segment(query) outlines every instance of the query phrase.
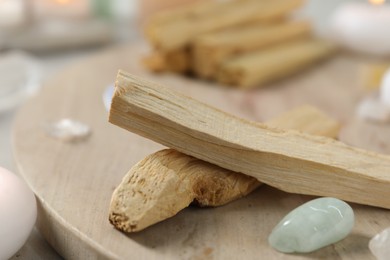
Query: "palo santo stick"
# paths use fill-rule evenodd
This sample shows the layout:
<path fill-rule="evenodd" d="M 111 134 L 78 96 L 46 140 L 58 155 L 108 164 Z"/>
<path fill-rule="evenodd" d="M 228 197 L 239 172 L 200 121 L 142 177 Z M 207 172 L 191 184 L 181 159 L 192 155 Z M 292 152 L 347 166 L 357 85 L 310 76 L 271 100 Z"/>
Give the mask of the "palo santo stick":
<path fill-rule="evenodd" d="M 251 176 L 269 185 L 288 192 L 321 196 L 330 196 L 353 202 L 386 208 L 390 208 L 390 176 L 388 172 L 390 168 L 390 157 L 351 147 L 328 138 L 309 135 L 293 131 L 285 131 L 272 128 L 235 117 L 198 101 L 177 93 L 167 88 L 123 72 L 119 72 L 116 83 L 116 88 L 112 102 L 109 119 L 111 123 L 167 146 L 181 152 L 230 170 Z"/>
<path fill-rule="evenodd" d="M 229 60 L 222 64 L 217 77 L 219 82 L 227 84 L 236 85 L 243 88 L 248 88 L 257 87 L 274 80 L 280 79 L 298 72 L 319 61 L 327 57 L 335 51 L 334 46 L 320 40 L 310 39 L 305 39 L 278 46 L 270 49 L 254 52 Z"/>
<path fill-rule="evenodd" d="M 247 195 L 261 185 L 255 178 L 228 170 L 184 154 L 171 149 L 167 149 L 151 154 L 131 168 L 113 194 L 110 207 L 109 220 L 116 228 L 126 232 L 133 232 L 142 230 L 147 227 L 173 216 L 193 202 L 201 206 L 220 206 Z M 324 134 L 330 137 L 336 137 L 340 125 L 334 120 L 318 110 L 309 106 L 305 106 L 293 110 L 270 122 L 269 124 L 282 128 L 286 127 L 314 134 Z"/>
<path fill-rule="evenodd" d="M 174 72 L 181 73 L 187 72 L 190 68 L 190 59 L 188 51 L 183 49 L 173 50 L 175 51 L 165 52 L 167 53 L 156 51 L 145 57 L 142 61 L 145 67 L 150 70 L 156 72 L 170 71 Z"/>
<path fill-rule="evenodd" d="M 178 22 L 188 19 L 202 19 L 208 16 L 212 16 L 219 12 L 225 12 L 237 7 L 238 1 L 242 3 L 245 1 L 253 1 L 251 0 L 232 0 L 224 1 L 206 0 L 201 1 L 197 1 L 191 4 L 187 4 L 172 8 L 160 11 L 150 17 L 147 22 L 146 30 L 147 34 L 149 30 L 153 31 L 154 26 L 160 26 L 163 24 Z M 280 16 L 277 16 L 273 19 L 270 18 L 263 21 L 267 23 L 269 22 L 271 23 L 277 21 L 283 17 L 287 14 L 283 12 Z"/>
<path fill-rule="evenodd" d="M 261 23 L 257 23 L 230 30 L 212 33 L 201 36 L 196 39 L 192 45 L 193 51 L 194 70 L 197 75 L 204 78 L 210 78 L 215 77 L 219 66 L 225 61 L 232 57 L 252 51 L 257 50 L 296 38 L 309 35 L 311 30 L 310 24 L 306 21 L 295 21 L 293 22 L 285 22 L 272 25 L 265 25 Z"/>
<path fill-rule="evenodd" d="M 168 67 L 167 65 L 166 58 L 164 54 L 160 52 L 155 51 L 142 58 L 142 63 L 147 69 L 152 71 L 155 72 L 161 72 L 166 71 Z"/>
<path fill-rule="evenodd" d="M 340 128 L 340 124 L 335 120 L 331 118 L 326 114 L 311 106 L 302 106 L 287 113 L 283 114 L 267 123 L 267 126 L 279 128 L 284 129 L 291 129 L 303 132 L 309 134 L 324 136 L 332 138 L 337 138 Z"/>
<path fill-rule="evenodd" d="M 194 3 L 182 5 L 181 6 L 160 11 L 150 17 L 147 22 L 147 28 L 160 25 L 166 23 L 173 22 L 177 22 L 183 19 L 189 19 L 189 17 L 195 17 L 199 19 L 206 16 L 213 15 L 218 10 L 223 11 L 227 8 L 231 8 L 230 5 L 236 5 L 235 1 L 230 1 L 220 2 L 213 0 L 207 0 L 203 1 L 198 1 Z"/>
<path fill-rule="evenodd" d="M 179 19 L 173 19 L 172 21 L 159 23 L 153 22 L 146 27 L 146 36 L 157 49 L 167 51 L 185 47 L 198 35 L 223 29 L 234 26 L 259 21 L 266 22 L 270 20 L 280 19 L 284 15 L 302 4 L 304 0 L 276 0 L 270 1 L 248 0 L 233 0 L 228 2 L 222 2 L 218 5 L 212 7 L 209 11 L 205 12 L 208 15 L 189 15 Z"/>
<path fill-rule="evenodd" d="M 132 232 L 139 231 L 149 226 L 176 215 L 179 211 L 185 208 L 195 200 L 202 205 L 216 205 L 221 204 L 228 199 L 232 200 L 243 196 L 258 187 L 260 184 L 255 178 L 233 172 L 176 151 L 172 149 L 160 151 L 149 156 L 134 166 L 126 175 L 119 186 L 114 191 L 110 206 L 109 219 L 112 224 L 118 229 L 127 232 Z"/>

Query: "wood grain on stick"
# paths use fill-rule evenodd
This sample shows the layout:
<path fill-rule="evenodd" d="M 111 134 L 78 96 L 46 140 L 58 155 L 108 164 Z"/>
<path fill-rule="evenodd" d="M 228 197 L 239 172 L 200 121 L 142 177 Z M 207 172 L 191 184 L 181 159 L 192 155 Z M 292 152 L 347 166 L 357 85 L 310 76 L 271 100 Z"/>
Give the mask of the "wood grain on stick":
<path fill-rule="evenodd" d="M 204 78 L 214 78 L 221 64 L 231 58 L 237 56 L 256 50 L 287 42 L 295 38 L 309 35 L 311 31 L 310 23 L 306 21 L 294 21 L 292 22 L 285 22 L 267 25 L 260 23 L 256 23 L 228 30 L 206 34 L 195 39 L 192 45 L 193 55 L 194 70 L 197 75 Z"/>
<path fill-rule="evenodd" d="M 109 217 L 111 223 L 117 228 L 126 232 L 133 232 L 142 230 L 147 227 L 175 215 L 180 211 L 194 202 L 201 206 L 220 206 L 247 195 L 262 184 L 253 177 L 231 171 L 176 151 L 172 149 L 167 149 L 151 154 L 131 168 L 113 194 L 111 201 Z M 340 125 L 334 120 L 315 108 L 308 106 L 300 107 L 277 118 L 267 124 L 277 127 L 294 129 L 313 134 L 318 134 L 336 138 Z"/>
<path fill-rule="evenodd" d="M 236 1 L 232 1 L 232 0 L 221 2 L 213 0 L 204 0 L 202 1 L 197 1 L 193 3 L 189 3 L 171 8 L 167 8 L 156 13 L 149 18 L 147 22 L 146 31 L 149 29 L 159 25 L 168 23 L 177 22 L 184 19 L 189 19 L 192 17 L 199 19 L 206 16 L 215 14 L 217 10 L 223 11 L 227 8 L 231 8 L 231 5 L 237 5 Z"/>
<path fill-rule="evenodd" d="M 119 72 L 109 118 L 110 122 L 121 127 L 172 148 L 181 152 L 230 170 L 246 174 L 272 186 L 288 192 L 324 196 L 330 196 L 353 202 L 386 208 L 390 208 L 390 157 L 355 148 L 333 140 L 329 138 L 310 135 L 294 131 L 285 131 L 241 119 L 173 91 L 168 88 L 153 83 L 124 72 Z"/>
<path fill-rule="evenodd" d="M 142 62 L 145 67 L 150 70 L 156 72 L 170 71 L 179 73 L 183 73 L 188 71 L 191 67 L 190 56 L 188 50 L 184 49 L 179 49 L 167 52 L 155 51 L 143 58 Z"/>
<path fill-rule="evenodd" d="M 151 154 L 133 167 L 126 175 L 114 192 L 111 200 L 109 216 L 110 222 L 118 229 L 127 232 L 133 232 L 142 230 L 165 219 L 172 217 L 195 201 L 200 205 L 207 206 L 218 206 L 245 195 L 257 188 L 261 184 L 255 178 L 233 172 L 184 154 L 171 149 L 167 149 Z"/>
<path fill-rule="evenodd" d="M 265 22 L 272 21 L 278 19 L 294 9 L 302 5 L 303 0 L 276 0 L 270 1 L 248 0 L 232 0 L 211 4 L 207 6 L 202 5 L 202 11 L 196 12 L 197 11 L 186 12 L 182 15 L 175 13 L 170 19 L 168 15 L 162 16 L 166 18 L 157 18 L 148 25 L 145 30 L 146 36 L 157 49 L 167 51 L 172 50 L 186 46 L 197 36 L 202 34 L 219 30 L 234 26 L 260 21 Z"/>
<path fill-rule="evenodd" d="M 271 81 L 281 79 L 303 70 L 314 63 L 318 62 L 330 56 L 335 50 L 334 46 L 321 40 L 311 39 L 305 39 L 292 42 L 272 48 L 249 53 L 229 60 L 222 64 L 217 77 L 219 82 L 227 84 L 237 85 L 243 88 L 247 88 L 258 87 Z"/>

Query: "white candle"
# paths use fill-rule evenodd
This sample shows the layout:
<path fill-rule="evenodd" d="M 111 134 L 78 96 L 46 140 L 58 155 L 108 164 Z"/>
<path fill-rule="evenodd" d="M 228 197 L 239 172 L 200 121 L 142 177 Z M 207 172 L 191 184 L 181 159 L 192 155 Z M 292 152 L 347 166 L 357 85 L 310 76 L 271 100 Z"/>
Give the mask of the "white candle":
<path fill-rule="evenodd" d="M 375 55 L 390 55 L 390 6 L 386 4 L 383 4 L 384 0 L 371 0 L 371 3 L 347 3 L 340 7 L 334 14 L 331 20 L 331 30 L 333 38 L 342 45 L 353 50 Z"/>

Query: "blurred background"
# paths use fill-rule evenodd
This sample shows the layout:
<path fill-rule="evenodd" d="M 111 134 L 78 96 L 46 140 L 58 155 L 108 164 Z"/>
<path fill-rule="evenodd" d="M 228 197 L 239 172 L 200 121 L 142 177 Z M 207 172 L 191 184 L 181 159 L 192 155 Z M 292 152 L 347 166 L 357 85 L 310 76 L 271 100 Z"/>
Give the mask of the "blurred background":
<path fill-rule="evenodd" d="M 142 40 L 142 27 L 148 17 L 159 10 L 191 2 L 196 0 L 63 0 L 0 0 L 0 166 L 16 171 L 13 162 L 11 147 L 11 133 L 12 121 L 18 107 L 30 97 L 39 93 L 39 89 L 46 80 L 66 66 L 106 48 L 121 44 L 132 44 L 132 42 Z M 339 5 L 345 2 L 361 2 L 365 0 L 308 0 L 305 6 L 295 15 L 309 17 L 313 22 L 315 30 L 318 35 L 326 35 L 329 16 Z M 26 245 L 18 255 L 18 259 L 54 259 L 58 257 L 35 231 Z"/>
<path fill-rule="evenodd" d="M 196 0 L 98 0 L 0 0 L 0 142 L 0 165 L 13 169 L 10 148 L 10 125 L 16 109 L 27 97 L 36 94 L 44 81 L 65 66 L 94 53 L 119 44 L 127 44 L 142 39 L 142 26 L 149 16 L 161 9 L 166 9 Z M 346 2 L 339 0 L 310 0 L 299 14 L 310 17 L 315 21 L 316 30 L 320 35 L 325 30 L 327 18 L 334 8 L 341 2 Z"/>

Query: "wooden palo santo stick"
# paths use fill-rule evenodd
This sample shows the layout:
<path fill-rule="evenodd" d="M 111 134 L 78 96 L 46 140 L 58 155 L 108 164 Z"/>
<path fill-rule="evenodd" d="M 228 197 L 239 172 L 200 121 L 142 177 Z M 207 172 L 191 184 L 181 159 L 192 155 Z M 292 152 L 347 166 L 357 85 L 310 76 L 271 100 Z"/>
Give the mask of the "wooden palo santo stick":
<path fill-rule="evenodd" d="M 287 192 L 323 196 L 330 196 L 353 202 L 386 208 L 390 208 L 390 173 L 390 157 L 351 147 L 328 138 L 309 135 L 293 131 L 285 131 L 272 128 L 235 117 L 198 101 L 177 93 L 167 88 L 120 71 L 117 78 L 115 91 L 112 102 L 109 119 L 111 123 L 184 153 L 227 169 L 254 177 L 260 181 Z"/>
<path fill-rule="evenodd" d="M 162 52 L 156 51 L 143 58 L 142 62 L 145 67 L 150 70 L 156 72 L 170 71 L 179 73 L 183 73 L 189 71 L 190 67 L 191 67 L 189 53 L 186 49 L 178 49 L 173 51 L 167 52 Z"/>
<path fill-rule="evenodd" d="M 147 28 L 160 25 L 165 23 L 177 22 L 184 19 L 189 19 L 189 17 L 196 17 L 198 18 L 207 16 L 212 15 L 219 9 L 223 11 L 227 8 L 231 8 L 230 5 L 236 5 L 235 1 L 230 1 L 220 2 L 213 0 L 206 0 L 202 1 L 197 1 L 193 3 L 181 5 L 177 7 L 166 9 L 158 12 L 150 17 L 147 22 Z"/>
<path fill-rule="evenodd" d="M 168 51 L 187 46 L 195 37 L 205 33 L 211 32 L 230 27 L 258 21 L 265 22 L 278 19 L 294 9 L 302 5 L 303 0 L 276 0 L 270 1 L 248 0 L 234 0 L 226 2 L 222 2 L 217 5 L 212 5 L 211 9 L 203 12 L 199 15 L 185 15 L 180 18 L 171 20 L 164 18 L 168 21 L 159 23 L 153 22 L 146 26 L 145 34 L 155 48 L 159 50 Z"/>
<path fill-rule="evenodd" d="M 160 11 L 153 15 L 147 20 L 146 33 L 151 30 L 156 26 L 160 26 L 163 24 L 178 22 L 189 19 L 202 19 L 209 16 L 212 16 L 219 12 L 225 12 L 237 7 L 238 1 L 242 3 L 245 1 L 251 1 L 253 0 L 234 0 L 224 1 L 206 0 L 201 1 L 197 1 L 193 3 L 189 4 L 181 5 L 180 6 Z M 271 23 L 285 17 L 287 12 L 285 14 L 284 12 L 279 16 L 277 16 L 273 19 L 270 18 L 263 21 L 267 23 Z"/>
<path fill-rule="evenodd" d="M 229 30 L 207 34 L 197 38 L 192 45 L 194 72 L 199 76 L 203 78 L 211 78 L 216 77 L 216 74 L 221 64 L 230 58 L 277 44 L 291 40 L 295 38 L 309 35 L 311 31 L 310 23 L 306 21 L 295 21 L 293 22 L 286 22 L 269 25 L 265 25 L 261 23 L 257 23 Z"/>
<path fill-rule="evenodd" d="M 172 149 L 167 149 L 151 154 L 131 168 L 113 194 L 109 211 L 109 221 L 118 229 L 127 232 L 134 232 L 142 230 L 154 224 L 176 215 L 181 210 L 187 207 L 195 200 L 201 205 L 208 206 L 217 206 L 246 195 L 261 185 L 255 178 L 230 171 L 176 151 Z"/>
<path fill-rule="evenodd" d="M 201 206 L 220 206 L 247 195 L 261 185 L 255 178 L 228 170 L 184 154 L 171 149 L 167 149 L 151 154 L 131 168 L 113 194 L 110 207 L 109 220 L 117 229 L 127 232 L 141 231 L 145 228 L 175 215 L 180 211 L 194 202 Z M 273 120 L 267 124 L 282 128 L 286 127 L 314 134 L 320 134 L 335 138 L 339 129 L 339 124 L 334 120 L 315 108 L 308 106 L 304 106 L 287 113 Z"/>
<path fill-rule="evenodd" d="M 222 83 L 229 84 L 243 88 L 249 88 L 258 87 L 274 80 L 280 79 L 298 72 L 319 61 L 327 57 L 335 51 L 335 47 L 332 45 L 320 40 L 310 39 L 305 39 L 277 46 L 271 49 L 262 50 L 234 58 L 222 64 L 219 72 L 217 76 L 218 81 Z"/>

